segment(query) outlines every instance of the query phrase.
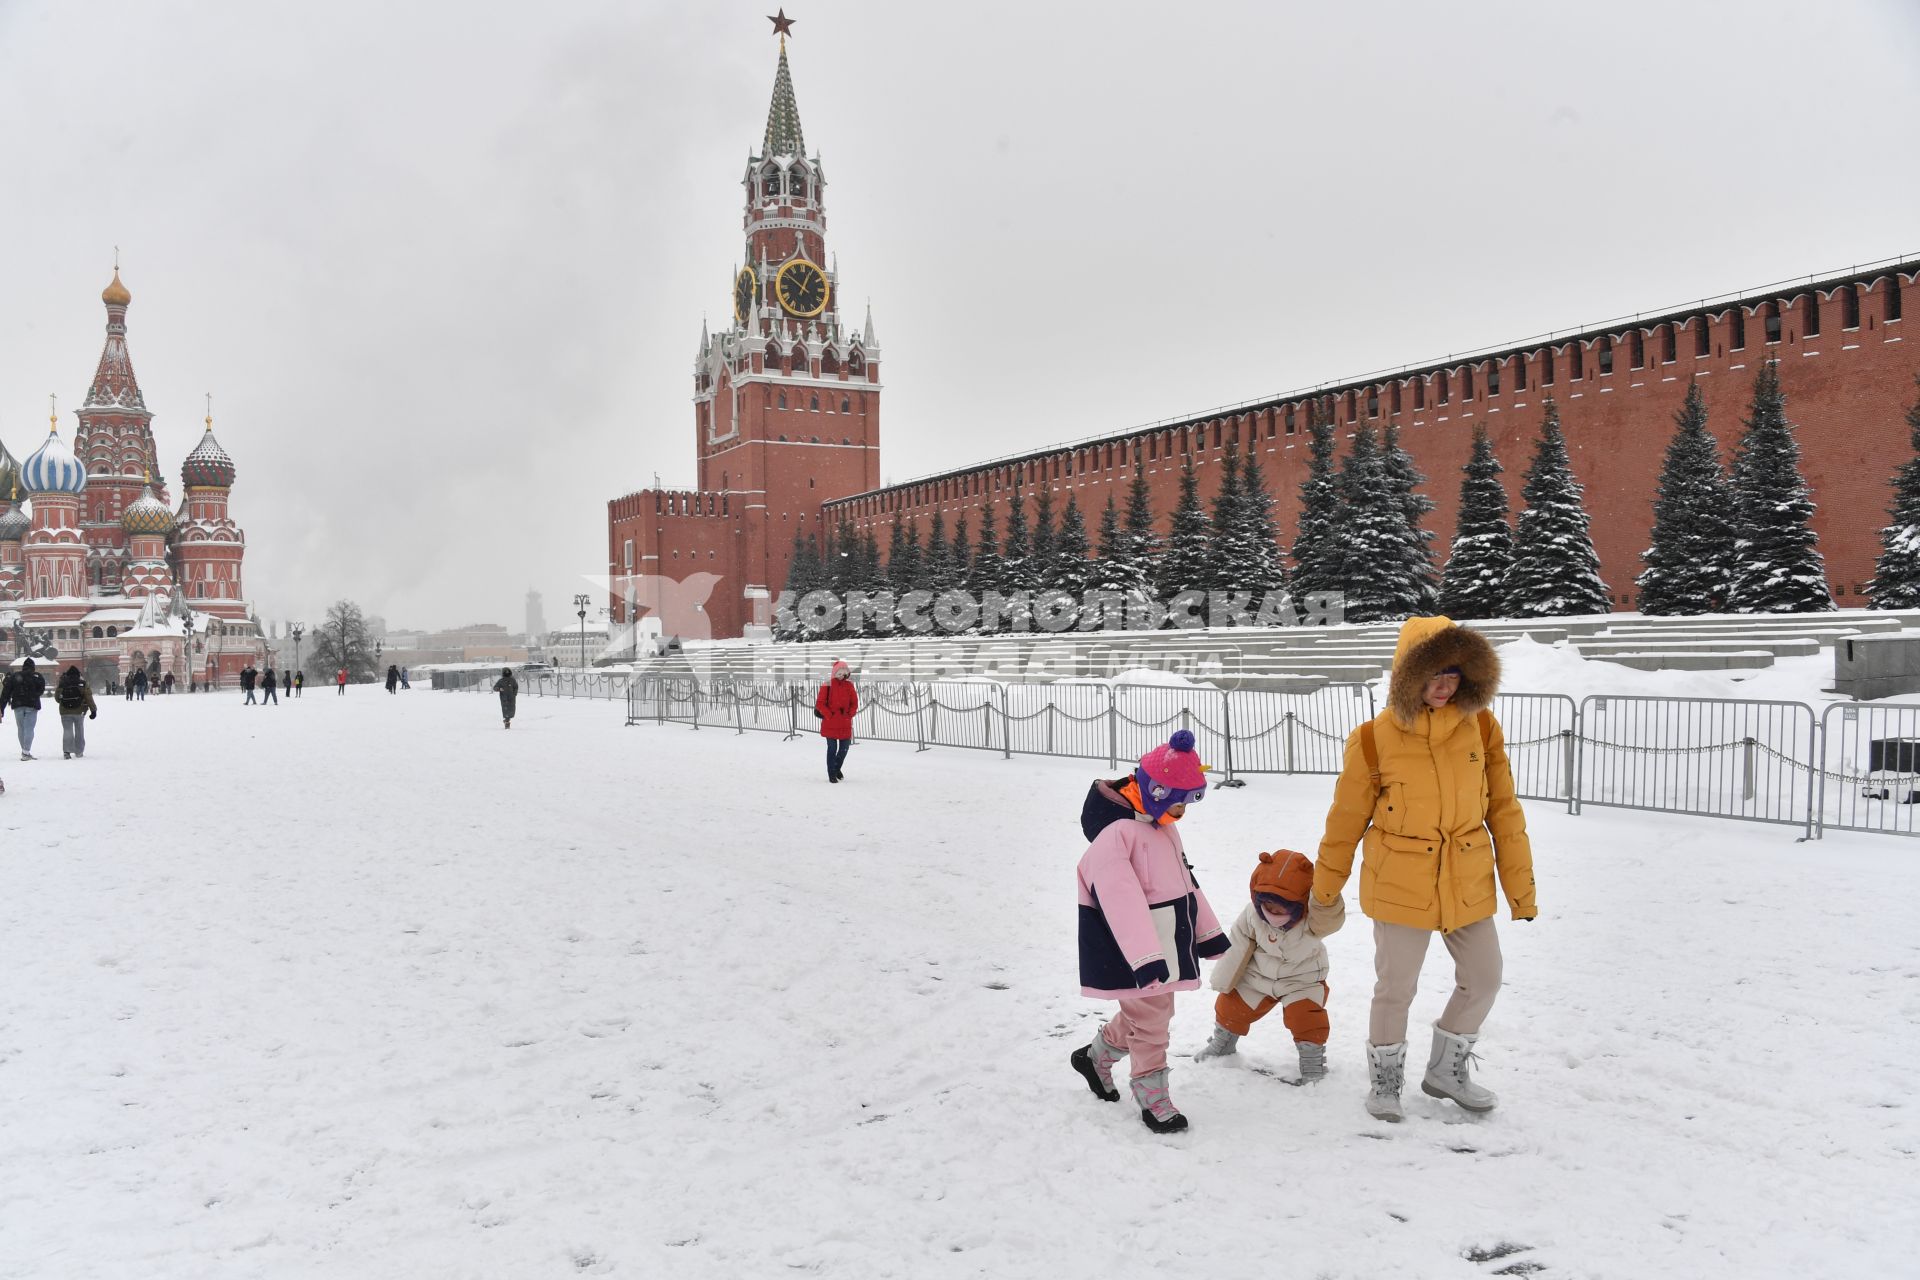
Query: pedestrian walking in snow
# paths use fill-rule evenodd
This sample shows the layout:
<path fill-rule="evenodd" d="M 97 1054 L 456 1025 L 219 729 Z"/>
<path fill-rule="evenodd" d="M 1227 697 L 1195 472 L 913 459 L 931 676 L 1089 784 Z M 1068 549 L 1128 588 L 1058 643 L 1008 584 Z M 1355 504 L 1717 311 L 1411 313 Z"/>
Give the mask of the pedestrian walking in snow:
<path fill-rule="evenodd" d="M 396 694 L 399 683 L 399 671 L 397 665 L 390 665 L 386 674 L 385 685 L 386 691 L 390 694 Z"/>
<path fill-rule="evenodd" d="M 400 683 L 402 690 L 410 690 L 409 673 L 407 668 L 401 668 L 399 673 L 400 679 Z"/>
<path fill-rule="evenodd" d="M 1499 725 L 1488 709 L 1499 688 L 1500 660 L 1484 636 L 1443 617 L 1410 617 L 1400 629 L 1385 710 L 1349 736 L 1313 879 L 1313 903 L 1322 910 L 1334 907 L 1351 872 L 1355 847 L 1363 842 L 1360 908 L 1374 923 L 1376 980 L 1367 1042 L 1371 1083 L 1366 1109 L 1377 1119 L 1398 1122 L 1407 1051 L 1405 1024 L 1432 934 L 1438 931 L 1454 961 L 1456 986 L 1434 1029 L 1422 1092 L 1479 1113 L 1493 1109 L 1496 1095 L 1470 1080 L 1468 1061 L 1502 982 L 1502 957 L 1493 919 L 1497 904 L 1496 873 L 1514 920 L 1532 920 L 1537 914 L 1532 853 Z"/>
<path fill-rule="evenodd" d="M 337 671 L 336 676 L 337 696 L 344 696 L 345 691 L 348 680 L 348 672 L 346 668 L 342 667 Z"/>
<path fill-rule="evenodd" d="M 1091 841 L 1078 866 L 1079 965 L 1082 995 L 1119 1001 L 1119 1012 L 1069 1059 L 1095 1095 L 1106 1101 L 1119 1101 L 1112 1074 L 1119 1059 L 1131 1055 L 1131 1091 L 1144 1123 L 1157 1134 L 1186 1130 L 1189 1122 L 1170 1100 L 1167 1057 L 1174 993 L 1199 987 L 1199 960 L 1225 953 L 1230 944 L 1190 869 L 1176 824 L 1205 794 L 1207 783 L 1191 732 L 1183 729 L 1141 758 L 1132 777 L 1094 783 L 1083 806 L 1082 829 Z"/>
<path fill-rule="evenodd" d="M 129 673 L 122 685 L 122 692 L 125 701 L 133 701 L 134 697 L 135 683 L 132 673 Z"/>
<path fill-rule="evenodd" d="M 826 741 L 827 769 L 829 781 L 836 784 L 842 781 L 844 762 L 852 744 L 853 720 L 859 705 L 858 693 L 850 678 L 850 669 L 844 660 L 834 660 L 831 669 L 831 678 L 817 689 L 814 713 L 820 723 L 820 734 Z"/>
<path fill-rule="evenodd" d="M 258 673 L 250 662 L 240 673 L 241 685 L 245 694 L 245 705 L 256 705 L 256 685 Z"/>
<path fill-rule="evenodd" d="M 293 682 L 294 696 L 297 698 L 302 695 L 304 686 L 304 671 L 293 674 Z"/>
<path fill-rule="evenodd" d="M 278 678 L 275 670 L 270 663 L 263 673 L 262 686 L 263 695 L 261 704 L 271 703 L 278 704 Z"/>
<path fill-rule="evenodd" d="M 0 685 L 0 720 L 9 710 L 14 714 L 22 761 L 34 759 L 31 752 L 41 700 L 46 690 L 45 678 L 35 670 L 35 662 L 31 657 L 21 660 L 20 670 L 10 673 Z"/>
<path fill-rule="evenodd" d="M 1324 909 L 1310 904 L 1314 866 L 1305 854 L 1285 849 L 1261 854 L 1250 881 L 1250 902 L 1227 931 L 1230 946 L 1213 969 L 1210 986 L 1219 994 L 1215 1003 L 1215 1028 L 1206 1046 L 1195 1055 L 1197 1061 L 1235 1055 L 1239 1039 L 1249 1033 L 1252 1024 L 1277 1008 L 1294 1039 L 1302 1083 L 1325 1078 L 1329 1021 L 1327 1013 L 1329 960 L 1323 938 L 1344 924 L 1343 899 Z"/>
<path fill-rule="evenodd" d="M 515 713 L 518 688 L 518 684 L 510 668 L 502 667 L 502 677 L 491 687 L 499 696 L 504 728 L 510 729 Z"/>
<path fill-rule="evenodd" d="M 85 720 L 97 717 L 97 708 L 92 694 L 78 666 L 69 666 L 61 675 L 56 686 L 55 695 L 63 734 L 63 759 L 83 758 L 85 750 Z"/>
<path fill-rule="evenodd" d="M 135 701 L 144 701 L 149 688 L 149 677 L 145 668 L 139 668 L 133 674 L 132 683 Z"/>
<path fill-rule="evenodd" d="M 162 682 L 161 691 L 163 695 L 171 695 L 175 690 L 176 681 L 173 673 L 170 670 L 163 675 Z"/>
<path fill-rule="evenodd" d="M 284 695 L 290 697 L 294 686 L 294 679 L 292 671 L 286 671 L 282 673 L 282 690 Z"/>

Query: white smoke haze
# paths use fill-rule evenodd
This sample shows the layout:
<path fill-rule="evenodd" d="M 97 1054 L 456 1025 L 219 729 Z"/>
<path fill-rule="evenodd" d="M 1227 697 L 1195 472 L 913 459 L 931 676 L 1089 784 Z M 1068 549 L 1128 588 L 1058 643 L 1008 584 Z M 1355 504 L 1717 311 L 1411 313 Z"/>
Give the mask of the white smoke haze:
<path fill-rule="evenodd" d="M 1900 159 L 1920 108 L 1916 8 L 1893 3 L 1615 4 L 1605 13 L 1510 2 L 1462 10 L 1405 0 L 1372 6 L 929 6 L 803 2 L 789 51 L 805 134 L 827 169 L 829 233 L 851 315 L 871 299 L 884 355 L 883 472 L 893 480 L 1208 407 L 1912 250 L 1920 174 Z M 115 245 L 132 295 L 129 341 L 173 494 L 211 389 L 218 436 L 239 466 L 232 511 L 249 536 L 246 586 L 263 619 L 314 618 L 341 596 L 401 627 L 520 621 L 529 585 L 560 601 L 606 569 L 605 501 L 651 482 L 692 484 L 691 367 L 702 316 L 722 317 L 740 244 L 740 167 L 763 126 L 777 50 L 759 4 L 279 3 L 0 1 L 0 440 L 24 457 L 45 430 L 46 394 L 59 392 L 67 434 L 99 353 Z"/>

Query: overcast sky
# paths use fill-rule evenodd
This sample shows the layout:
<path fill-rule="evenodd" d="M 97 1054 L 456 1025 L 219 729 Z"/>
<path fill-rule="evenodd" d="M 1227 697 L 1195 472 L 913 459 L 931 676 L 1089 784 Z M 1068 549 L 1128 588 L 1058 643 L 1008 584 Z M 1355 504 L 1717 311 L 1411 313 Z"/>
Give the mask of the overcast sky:
<path fill-rule="evenodd" d="M 825 162 L 830 241 L 851 315 L 870 297 L 884 359 L 883 472 L 891 479 L 1920 249 L 1920 4 L 1910 0 L 1621 0 L 1600 6 L 1523 3 L 918 4 L 793 0 L 790 57 L 806 140 Z M 691 365 L 703 314 L 720 324 L 741 239 L 741 170 L 764 125 L 777 51 L 763 2 L 250 1 L 0 0 L 0 439 L 23 458 L 44 436 L 48 392 L 60 394 L 66 436 L 99 354 L 115 244 L 133 297 L 129 341 L 171 487 L 213 391 L 216 434 L 239 466 L 232 511 L 249 535 L 245 585 L 264 620 L 311 617 L 344 595 L 401 627 L 520 621 L 530 585 L 560 626 L 583 574 L 605 572 L 605 501 L 652 481 L 692 482 Z"/>

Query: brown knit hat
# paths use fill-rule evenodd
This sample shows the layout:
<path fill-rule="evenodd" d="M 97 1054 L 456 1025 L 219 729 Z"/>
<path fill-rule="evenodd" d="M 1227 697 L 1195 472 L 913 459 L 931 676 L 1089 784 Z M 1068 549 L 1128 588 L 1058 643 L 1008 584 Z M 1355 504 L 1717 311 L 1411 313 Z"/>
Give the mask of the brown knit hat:
<path fill-rule="evenodd" d="M 1251 875 L 1250 894 L 1272 894 L 1288 901 L 1306 903 L 1313 883 L 1314 863 L 1304 853 L 1283 849 L 1259 854 L 1259 864 Z"/>

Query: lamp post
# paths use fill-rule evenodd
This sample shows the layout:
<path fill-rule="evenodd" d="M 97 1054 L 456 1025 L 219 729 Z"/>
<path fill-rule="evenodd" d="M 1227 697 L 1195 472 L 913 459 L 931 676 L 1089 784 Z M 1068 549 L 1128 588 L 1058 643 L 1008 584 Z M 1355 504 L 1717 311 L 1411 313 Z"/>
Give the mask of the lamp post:
<path fill-rule="evenodd" d="M 289 633 L 295 644 L 295 661 L 294 670 L 297 672 L 301 670 L 300 659 L 300 644 L 305 631 L 305 623 L 291 623 L 288 629 Z"/>
<path fill-rule="evenodd" d="M 183 618 L 182 623 L 185 639 L 184 659 L 182 665 L 189 675 L 191 681 L 193 677 L 193 635 L 195 627 L 190 613 Z"/>
<path fill-rule="evenodd" d="M 584 669 L 588 664 L 586 658 L 586 644 L 584 627 L 585 619 L 591 600 L 589 595 L 583 593 L 574 595 L 573 599 L 580 622 L 580 664 Z"/>

